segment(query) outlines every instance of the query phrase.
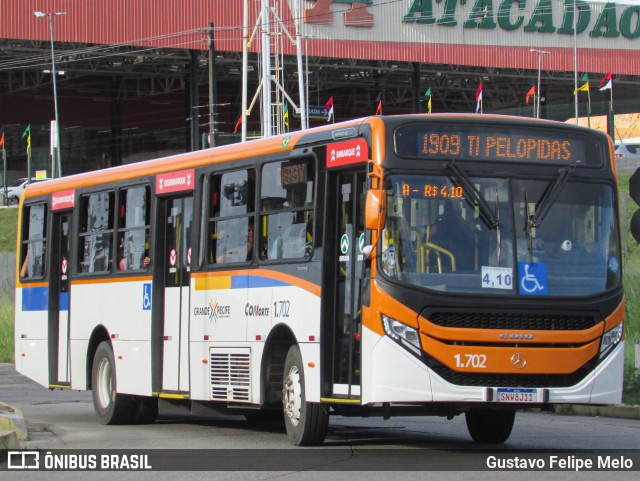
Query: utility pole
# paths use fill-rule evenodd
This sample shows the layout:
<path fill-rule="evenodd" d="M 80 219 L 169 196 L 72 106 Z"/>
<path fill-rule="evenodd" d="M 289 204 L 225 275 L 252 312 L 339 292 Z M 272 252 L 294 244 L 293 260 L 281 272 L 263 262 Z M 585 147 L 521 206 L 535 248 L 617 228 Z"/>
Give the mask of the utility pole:
<path fill-rule="evenodd" d="M 217 130 L 215 127 L 215 113 L 214 109 L 217 104 L 217 84 L 215 70 L 215 56 L 214 33 L 214 26 L 213 22 L 209 22 L 209 29 L 208 45 L 209 65 L 209 140 L 210 146 L 217 146 Z"/>

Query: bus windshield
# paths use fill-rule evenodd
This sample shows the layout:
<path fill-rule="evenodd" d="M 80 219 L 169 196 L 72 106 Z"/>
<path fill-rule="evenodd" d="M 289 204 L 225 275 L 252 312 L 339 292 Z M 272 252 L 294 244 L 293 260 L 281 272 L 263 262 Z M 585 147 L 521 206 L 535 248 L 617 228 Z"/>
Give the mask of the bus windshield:
<path fill-rule="evenodd" d="M 595 294 L 620 285 L 620 258 L 613 187 L 609 184 L 578 181 L 564 174 L 560 184 L 556 177 L 543 180 L 511 178 L 469 177 L 463 183 L 455 173 L 447 175 L 388 174 L 386 181 L 388 207 L 386 224 L 381 241 L 381 265 L 383 274 L 397 281 L 438 291 L 500 295 L 507 294 L 522 296 L 579 296 Z"/>

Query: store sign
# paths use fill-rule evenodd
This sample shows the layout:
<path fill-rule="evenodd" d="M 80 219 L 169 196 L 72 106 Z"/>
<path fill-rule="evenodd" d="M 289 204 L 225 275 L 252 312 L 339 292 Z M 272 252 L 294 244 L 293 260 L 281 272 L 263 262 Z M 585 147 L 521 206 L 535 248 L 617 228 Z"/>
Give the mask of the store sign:
<path fill-rule="evenodd" d="M 640 38 L 640 5 L 622 3 L 617 7 L 615 2 L 593 4 L 585 0 L 567 0 L 560 2 L 553 0 L 412 0 L 408 8 L 401 17 L 401 22 L 444 27 L 454 27 L 461 24 L 464 29 L 479 29 L 511 31 L 521 30 L 528 33 L 535 33 L 569 35 L 580 34 L 587 32 L 590 37 L 617 38 L 621 36 L 628 39 Z M 331 25 L 334 21 L 334 14 L 343 14 L 345 27 L 374 27 L 375 6 L 383 4 L 383 0 L 317 0 L 313 6 L 305 10 L 304 21 L 308 23 Z M 345 11 L 345 4 L 350 4 L 350 9 Z M 337 5 L 335 12 L 331 9 L 332 5 Z"/>

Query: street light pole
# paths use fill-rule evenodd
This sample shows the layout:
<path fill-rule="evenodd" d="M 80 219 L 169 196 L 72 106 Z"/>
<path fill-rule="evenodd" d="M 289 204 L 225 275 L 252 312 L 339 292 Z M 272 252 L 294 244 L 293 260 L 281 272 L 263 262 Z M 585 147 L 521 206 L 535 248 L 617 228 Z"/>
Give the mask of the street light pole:
<path fill-rule="evenodd" d="M 62 12 L 46 13 L 37 11 L 33 14 L 38 18 L 48 17 L 49 21 L 51 51 L 51 55 L 54 103 L 55 127 L 55 135 L 51 137 L 55 140 L 55 156 L 52 163 L 52 178 L 61 177 L 61 163 L 60 146 L 59 123 L 58 111 L 57 90 L 56 79 L 57 75 L 55 61 L 54 37 L 53 22 L 53 17 L 55 16 L 66 15 L 66 12 Z"/>
<path fill-rule="evenodd" d="M 541 77 L 541 61 L 542 55 L 546 54 L 550 54 L 550 52 L 531 48 L 529 52 L 538 53 L 538 69 L 537 88 L 537 92 L 536 103 L 537 109 L 536 118 L 540 118 L 540 99 Z"/>

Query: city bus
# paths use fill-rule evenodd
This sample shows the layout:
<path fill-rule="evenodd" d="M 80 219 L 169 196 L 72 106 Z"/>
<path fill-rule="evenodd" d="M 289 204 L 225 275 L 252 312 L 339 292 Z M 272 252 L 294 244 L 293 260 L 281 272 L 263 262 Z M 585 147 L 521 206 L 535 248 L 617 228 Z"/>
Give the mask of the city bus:
<path fill-rule="evenodd" d="M 372 117 L 31 184 L 20 197 L 16 271 L 15 359 L 18 372 L 51 389 L 92 390 L 96 416 L 103 425 L 154 422 L 159 411 L 243 415 L 251 422 L 283 420 L 292 445 L 323 444 L 331 416 L 464 416 L 471 438 L 480 443 L 503 443 L 510 437 L 517 409 L 548 409 L 558 404 L 616 404 L 622 400 L 624 312 L 617 182 L 612 141 L 604 133 L 558 122 L 495 115 L 429 114 Z"/>

